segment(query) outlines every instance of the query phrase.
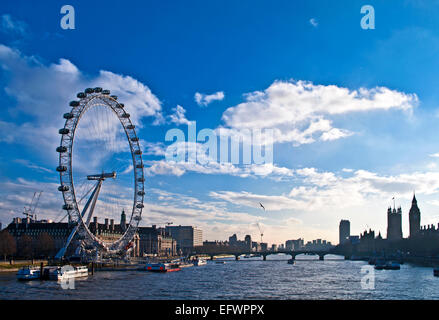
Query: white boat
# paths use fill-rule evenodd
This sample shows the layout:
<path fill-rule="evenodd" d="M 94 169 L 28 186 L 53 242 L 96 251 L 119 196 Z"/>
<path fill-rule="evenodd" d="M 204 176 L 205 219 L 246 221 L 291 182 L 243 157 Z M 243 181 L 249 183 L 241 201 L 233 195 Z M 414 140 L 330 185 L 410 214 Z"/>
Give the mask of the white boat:
<path fill-rule="evenodd" d="M 16 275 L 17 279 L 23 281 L 40 279 L 41 272 L 39 267 L 25 266 L 20 269 L 19 270 Z"/>
<path fill-rule="evenodd" d="M 63 280 L 67 279 L 83 277 L 87 277 L 88 275 L 88 267 L 86 266 L 75 266 L 70 268 L 63 267 L 65 268 L 59 267 L 58 267 L 50 272 L 49 275 L 49 279 L 54 280 Z"/>
<path fill-rule="evenodd" d="M 203 259 L 196 259 L 195 261 L 194 259 L 194 264 L 195 266 L 199 266 L 206 265 L 207 263 L 207 261 Z"/>
<path fill-rule="evenodd" d="M 180 268 L 193 267 L 194 265 L 194 263 L 188 262 L 181 262 L 177 264 Z"/>

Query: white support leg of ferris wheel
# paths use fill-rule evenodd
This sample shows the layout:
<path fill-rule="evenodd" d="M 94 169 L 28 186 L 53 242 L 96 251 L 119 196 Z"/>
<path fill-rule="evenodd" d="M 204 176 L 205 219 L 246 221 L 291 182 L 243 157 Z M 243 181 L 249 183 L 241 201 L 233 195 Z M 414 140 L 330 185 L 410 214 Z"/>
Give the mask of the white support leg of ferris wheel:
<path fill-rule="evenodd" d="M 87 227 L 88 225 L 95 207 L 96 202 L 102 183 L 103 180 L 99 180 L 93 192 L 82 211 L 81 215 L 83 218 L 90 205 L 91 202 L 92 204 L 87 221 Z M 64 246 L 60 249 L 55 257 L 55 259 L 61 259 L 64 255 L 73 238 L 77 232 L 80 226 L 80 222 L 78 222 L 78 223 L 72 231 L 67 239 L 67 240 Z"/>

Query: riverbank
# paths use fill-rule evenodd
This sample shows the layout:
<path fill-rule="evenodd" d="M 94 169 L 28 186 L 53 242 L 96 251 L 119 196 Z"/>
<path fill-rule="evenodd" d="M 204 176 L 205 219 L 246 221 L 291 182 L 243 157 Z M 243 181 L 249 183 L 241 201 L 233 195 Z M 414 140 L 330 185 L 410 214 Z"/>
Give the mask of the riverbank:
<path fill-rule="evenodd" d="M 39 267 L 43 262 L 43 266 L 47 266 L 49 261 L 45 260 L 13 260 L 11 261 L 1 261 L 0 264 L 0 272 L 16 272 L 21 268 L 25 266 L 32 266 Z"/>

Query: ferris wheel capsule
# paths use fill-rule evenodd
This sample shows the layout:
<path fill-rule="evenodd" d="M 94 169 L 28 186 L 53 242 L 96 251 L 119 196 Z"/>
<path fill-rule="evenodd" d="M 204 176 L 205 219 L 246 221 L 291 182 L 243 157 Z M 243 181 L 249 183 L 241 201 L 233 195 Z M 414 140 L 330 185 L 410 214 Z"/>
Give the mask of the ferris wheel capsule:
<path fill-rule="evenodd" d="M 63 116 L 64 118 L 68 120 L 69 119 L 71 119 L 75 116 L 71 113 L 65 113 Z"/>
<path fill-rule="evenodd" d="M 94 90 L 95 93 L 101 93 L 103 89 L 100 87 L 95 87 Z"/>
<path fill-rule="evenodd" d="M 82 99 L 86 97 L 86 94 L 84 92 L 80 92 L 77 94 L 77 98 L 78 98 Z"/>
<path fill-rule="evenodd" d="M 72 101 L 68 104 L 72 107 L 76 107 L 79 106 L 80 102 L 79 104 L 79 101 Z"/>
<path fill-rule="evenodd" d="M 62 185 L 58 187 L 58 191 L 65 192 L 69 190 L 69 187 L 66 185 Z"/>
<path fill-rule="evenodd" d="M 56 151 L 60 153 L 68 152 L 67 151 L 67 147 L 63 146 L 60 146 L 56 148 Z"/>
<path fill-rule="evenodd" d="M 92 88 L 86 88 L 84 92 L 87 94 L 90 94 L 94 92 L 94 89 Z"/>
<path fill-rule="evenodd" d="M 106 95 L 110 95 L 110 90 L 102 90 L 102 94 Z"/>
<path fill-rule="evenodd" d="M 110 97 L 114 99 L 115 100 L 119 99 L 118 98 L 118 96 L 116 95 L 111 95 Z"/>
<path fill-rule="evenodd" d="M 67 134 L 71 131 L 70 130 L 66 128 L 61 128 L 63 129 L 59 129 L 59 134 Z"/>
<path fill-rule="evenodd" d="M 60 172 L 64 172 L 67 171 L 67 167 L 65 166 L 58 166 L 56 169 L 56 171 Z"/>
<path fill-rule="evenodd" d="M 73 208 L 74 207 L 70 204 L 64 204 L 63 207 L 64 210 L 72 210 Z"/>

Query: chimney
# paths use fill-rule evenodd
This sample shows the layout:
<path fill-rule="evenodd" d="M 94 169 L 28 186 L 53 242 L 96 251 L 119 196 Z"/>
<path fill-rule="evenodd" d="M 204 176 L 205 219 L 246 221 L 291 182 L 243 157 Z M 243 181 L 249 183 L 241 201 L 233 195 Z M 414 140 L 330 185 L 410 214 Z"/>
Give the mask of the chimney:
<path fill-rule="evenodd" d="M 98 219 L 97 217 L 93 217 L 92 230 L 92 231 L 95 235 L 98 234 Z"/>
<path fill-rule="evenodd" d="M 107 218 L 105 218 L 105 229 L 108 230 L 109 228 L 109 219 Z"/>
<path fill-rule="evenodd" d="M 110 230 L 113 231 L 114 231 L 114 219 L 110 219 Z"/>

